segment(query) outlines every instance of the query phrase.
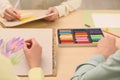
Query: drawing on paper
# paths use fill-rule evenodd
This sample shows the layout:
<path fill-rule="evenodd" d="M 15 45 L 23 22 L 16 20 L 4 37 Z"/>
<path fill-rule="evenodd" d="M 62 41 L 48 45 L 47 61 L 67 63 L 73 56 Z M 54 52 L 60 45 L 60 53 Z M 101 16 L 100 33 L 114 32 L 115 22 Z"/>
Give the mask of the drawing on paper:
<path fill-rule="evenodd" d="M 23 48 L 24 43 L 24 39 L 20 37 L 15 38 L 17 37 L 15 37 L 13 38 L 8 40 L 0 39 L 0 54 L 4 55 L 7 59 L 8 57 L 14 66 L 15 65 L 19 64 L 23 56 L 23 53 L 21 52 Z"/>
<path fill-rule="evenodd" d="M 22 21 L 22 22 L 31 20 L 37 18 L 36 16 L 28 16 L 30 17 L 21 18 L 20 21 Z"/>

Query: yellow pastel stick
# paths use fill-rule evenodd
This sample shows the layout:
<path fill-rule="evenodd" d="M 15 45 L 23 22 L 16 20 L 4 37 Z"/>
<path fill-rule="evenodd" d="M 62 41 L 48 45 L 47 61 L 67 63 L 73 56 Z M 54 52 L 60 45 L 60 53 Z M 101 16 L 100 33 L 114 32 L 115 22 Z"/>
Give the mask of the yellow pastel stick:
<path fill-rule="evenodd" d="M 99 42 L 92 42 L 93 44 L 97 44 Z"/>
<path fill-rule="evenodd" d="M 108 33 L 109 28 L 107 27 L 106 26 L 105 31 L 107 31 Z"/>
<path fill-rule="evenodd" d="M 36 16 L 31 16 L 22 18 L 18 19 L 21 21 L 26 21 L 31 20 L 36 18 Z"/>

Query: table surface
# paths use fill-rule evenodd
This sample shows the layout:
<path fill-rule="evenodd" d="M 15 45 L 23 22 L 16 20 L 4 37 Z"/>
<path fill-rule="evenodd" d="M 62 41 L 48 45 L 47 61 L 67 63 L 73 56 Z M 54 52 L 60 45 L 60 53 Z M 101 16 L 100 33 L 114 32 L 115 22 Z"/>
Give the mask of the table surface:
<path fill-rule="evenodd" d="M 87 60 L 93 55 L 96 53 L 96 47 L 58 47 L 57 42 L 57 38 L 54 39 L 56 39 L 55 43 L 56 41 L 56 46 L 57 46 L 56 50 L 56 54 L 57 58 L 56 56 L 57 68 L 57 76 L 55 77 L 47 77 L 44 79 L 49 80 L 70 80 L 70 79 L 72 76 L 75 70 L 78 65 L 83 63 Z M 94 25 L 92 21 L 92 19 L 90 15 L 92 14 L 90 13 L 120 13 L 120 10 L 80 10 L 76 11 L 65 17 L 59 18 L 61 19 L 54 21 L 56 22 L 48 22 L 44 20 L 39 20 L 32 22 L 22 25 L 14 27 L 12 28 L 54 28 L 52 29 L 56 30 L 56 28 L 66 28 L 64 27 L 71 28 L 76 28 L 85 27 L 84 24 L 88 24 L 94 27 Z M 110 29 L 110 31 L 120 36 L 120 29 Z M 117 46 L 120 47 L 120 42 L 119 38 L 115 38 L 117 39 Z M 26 77 L 21 77 L 21 80 L 28 80 L 28 78 Z M 29 11 L 23 11 L 23 13 L 27 12 L 31 12 Z M 0 27 L 2 27 L 1 25 Z"/>

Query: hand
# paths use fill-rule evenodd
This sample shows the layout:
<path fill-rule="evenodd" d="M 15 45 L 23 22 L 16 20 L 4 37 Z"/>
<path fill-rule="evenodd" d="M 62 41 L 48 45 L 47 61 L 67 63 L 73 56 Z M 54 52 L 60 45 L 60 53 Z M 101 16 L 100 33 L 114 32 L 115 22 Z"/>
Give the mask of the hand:
<path fill-rule="evenodd" d="M 9 8 L 5 9 L 4 13 L 4 17 L 2 17 L 9 21 L 19 20 L 20 18 L 20 12 L 17 10 L 13 8 Z"/>
<path fill-rule="evenodd" d="M 52 7 L 48 9 L 47 14 L 48 15 L 52 13 L 53 13 L 53 15 L 45 18 L 45 20 L 50 21 L 54 21 L 58 19 L 59 18 L 59 14 L 57 9 L 53 7 Z"/>
<path fill-rule="evenodd" d="M 24 53 L 28 62 L 30 68 L 39 67 L 40 67 L 41 59 L 42 53 L 42 49 L 40 45 L 39 45 L 35 39 L 32 39 L 25 41 L 24 46 Z"/>
<path fill-rule="evenodd" d="M 115 46 L 116 40 L 116 39 L 112 37 L 106 36 L 107 37 L 103 37 L 98 43 L 97 47 L 98 49 L 98 53 L 102 55 L 106 58 L 108 58 L 111 54 L 115 53 L 115 52 L 117 49 L 116 44 Z"/>

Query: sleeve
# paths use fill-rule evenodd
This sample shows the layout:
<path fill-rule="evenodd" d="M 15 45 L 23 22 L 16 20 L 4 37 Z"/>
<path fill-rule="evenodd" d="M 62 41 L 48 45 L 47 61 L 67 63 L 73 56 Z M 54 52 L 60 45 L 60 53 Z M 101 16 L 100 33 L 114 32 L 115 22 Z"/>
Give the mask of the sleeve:
<path fill-rule="evenodd" d="M 0 54 L 0 80 L 20 80 L 19 77 L 17 77 L 13 70 L 13 67 L 9 59 L 6 58 Z M 44 80 L 44 76 L 43 72 L 41 68 L 34 68 L 30 70 L 28 76 L 29 74 L 29 80 Z"/>
<path fill-rule="evenodd" d="M 19 80 L 19 79 L 15 74 L 13 70 L 13 67 L 10 61 L 11 60 L 9 60 L 0 54 L 0 80 Z"/>
<path fill-rule="evenodd" d="M 100 55 L 93 56 L 89 61 L 83 64 L 78 66 L 74 75 L 71 79 L 72 80 L 120 80 L 120 75 L 119 77 L 120 71 L 120 50 L 119 50 L 117 51 L 116 52 L 116 53 L 112 55 L 105 61 L 104 57 Z"/>
<path fill-rule="evenodd" d="M 12 6 L 9 1 L 10 0 L 0 0 L 0 16 L 3 17 L 3 13 L 6 8 L 8 8 L 12 7 Z"/>
<path fill-rule="evenodd" d="M 65 16 L 71 12 L 78 9 L 79 8 L 81 4 L 81 0 L 68 0 L 64 2 L 60 5 L 59 6 L 55 6 L 55 7 L 58 11 L 59 13 L 59 17 Z"/>
<path fill-rule="evenodd" d="M 29 73 L 29 80 L 45 80 L 44 77 L 44 76 L 43 72 L 41 68 L 34 68 L 30 70 Z"/>

